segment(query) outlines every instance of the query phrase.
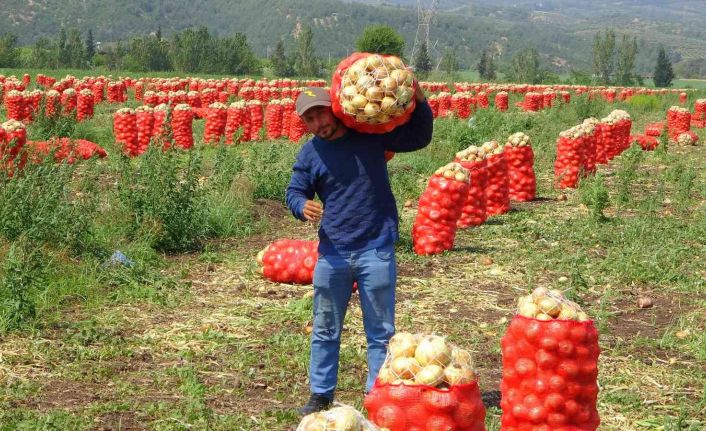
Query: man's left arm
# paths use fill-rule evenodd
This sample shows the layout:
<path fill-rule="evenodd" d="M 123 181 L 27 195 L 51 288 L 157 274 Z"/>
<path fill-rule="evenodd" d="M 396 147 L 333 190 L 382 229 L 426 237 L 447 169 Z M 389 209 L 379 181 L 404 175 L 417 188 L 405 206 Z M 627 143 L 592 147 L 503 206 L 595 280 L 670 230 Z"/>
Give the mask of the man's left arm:
<path fill-rule="evenodd" d="M 412 114 L 410 119 L 407 123 L 384 135 L 383 142 L 386 150 L 397 152 L 412 152 L 424 148 L 431 142 L 433 130 L 433 115 L 423 91 L 416 80 L 415 83 L 415 92 L 416 106 Z"/>

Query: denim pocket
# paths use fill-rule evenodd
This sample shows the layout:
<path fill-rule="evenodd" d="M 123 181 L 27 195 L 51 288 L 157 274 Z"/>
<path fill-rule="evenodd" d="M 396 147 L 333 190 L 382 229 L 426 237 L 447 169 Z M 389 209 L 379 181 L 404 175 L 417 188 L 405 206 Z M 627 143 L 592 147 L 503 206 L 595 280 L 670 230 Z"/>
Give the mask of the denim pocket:
<path fill-rule="evenodd" d="M 394 247 L 388 246 L 384 246 L 386 247 L 379 247 L 375 249 L 375 253 L 376 257 L 382 261 L 390 261 L 392 258 L 394 254 Z"/>

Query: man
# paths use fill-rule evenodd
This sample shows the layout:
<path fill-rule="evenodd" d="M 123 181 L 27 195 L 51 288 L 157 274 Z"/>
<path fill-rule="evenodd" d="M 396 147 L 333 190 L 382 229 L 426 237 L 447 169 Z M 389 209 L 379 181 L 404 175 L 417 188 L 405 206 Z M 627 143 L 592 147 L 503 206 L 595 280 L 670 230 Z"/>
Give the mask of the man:
<path fill-rule="evenodd" d="M 367 342 L 368 373 L 366 391 L 370 390 L 386 356 L 386 345 L 394 333 L 396 270 L 394 244 L 398 239 L 398 214 L 386 167 L 385 151 L 408 152 L 424 148 L 432 139 L 433 116 L 422 90 L 415 81 L 416 107 L 409 122 L 386 134 L 365 134 L 347 128 L 333 115 L 329 93 L 322 88 L 307 88 L 296 99 L 296 111 L 314 137 L 303 146 L 298 155 L 286 194 L 286 202 L 295 217 L 303 221 L 321 221 L 319 232 L 319 257 L 314 274 L 314 313 L 310 358 L 310 400 L 298 412 L 303 415 L 327 409 L 333 400 L 338 374 L 341 331 L 353 284 L 357 281 Z M 323 204 L 313 200 L 317 194 Z"/>

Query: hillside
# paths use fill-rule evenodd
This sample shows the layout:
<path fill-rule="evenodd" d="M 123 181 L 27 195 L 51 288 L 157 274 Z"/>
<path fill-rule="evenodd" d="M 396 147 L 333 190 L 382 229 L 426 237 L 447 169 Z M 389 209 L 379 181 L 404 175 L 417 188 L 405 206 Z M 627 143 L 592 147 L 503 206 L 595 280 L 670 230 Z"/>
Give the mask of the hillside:
<path fill-rule="evenodd" d="M 290 51 L 295 42 L 293 37 L 303 25 L 313 26 L 318 54 L 324 58 L 345 56 L 353 49 L 355 39 L 366 25 L 380 23 L 391 25 L 403 35 L 407 42 L 407 52 L 411 51 L 417 26 L 416 2 L 411 0 L 359 1 L 287 0 L 172 0 L 129 0 L 109 3 L 97 0 L 4 0 L 0 28 L 17 34 L 22 45 L 30 44 L 42 36 L 53 36 L 60 27 L 77 27 L 83 31 L 91 28 L 97 41 L 107 42 L 154 32 L 160 25 L 165 36 L 188 27 L 204 25 L 217 35 L 244 32 L 256 53 L 263 57 L 270 53 L 279 38 L 284 38 Z M 626 1 L 618 8 L 607 2 L 584 2 L 577 0 L 556 0 L 544 2 L 539 10 L 534 2 L 523 0 L 473 1 L 442 0 L 440 13 L 431 33 L 435 56 L 450 47 L 457 52 L 463 65 L 474 64 L 483 48 L 491 44 L 500 56 L 500 62 L 507 62 L 513 53 L 525 47 L 536 47 L 546 61 L 561 73 L 573 68 L 590 68 L 592 39 L 597 30 L 610 26 L 641 38 L 641 51 L 637 62 L 640 72 L 650 72 L 660 43 L 668 47 L 674 61 L 706 58 L 706 30 L 700 24 L 706 17 L 703 12 L 683 1 Z"/>

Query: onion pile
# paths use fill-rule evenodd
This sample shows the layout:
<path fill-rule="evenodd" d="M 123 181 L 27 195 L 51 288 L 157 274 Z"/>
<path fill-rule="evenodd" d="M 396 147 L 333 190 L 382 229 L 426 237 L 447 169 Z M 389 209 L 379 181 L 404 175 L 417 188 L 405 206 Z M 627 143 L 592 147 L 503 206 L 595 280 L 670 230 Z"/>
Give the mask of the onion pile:
<path fill-rule="evenodd" d="M 403 116 L 414 100 L 413 75 L 398 57 L 373 54 L 361 58 L 348 67 L 343 74 L 338 95 L 338 99 L 344 114 L 354 119 L 358 123 L 374 125 L 389 123 L 392 119 Z"/>
<path fill-rule="evenodd" d="M 438 387 L 466 384 L 476 381 L 477 377 L 473 369 L 473 361 L 469 352 L 452 346 L 442 337 L 434 335 L 413 334 L 402 331 L 391 338 L 388 347 L 388 356 L 383 366 L 378 373 L 378 382 L 382 383 L 431 386 Z"/>
<path fill-rule="evenodd" d="M 275 282 L 284 283 L 311 284 L 313 278 L 313 274 L 316 263 L 318 259 L 318 241 L 280 239 L 269 245 L 259 252 L 256 258 L 261 274 L 267 279 Z"/>
<path fill-rule="evenodd" d="M 533 318 L 544 321 L 556 319 L 563 320 L 575 320 L 581 322 L 589 320 L 587 314 L 583 312 L 578 304 L 567 299 L 560 290 L 556 289 L 548 290 L 542 287 L 538 287 L 529 295 L 518 298 L 518 314 L 529 318 Z"/>
<path fill-rule="evenodd" d="M 339 405 L 327 411 L 319 412 L 305 416 L 297 427 L 296 431 L 375 431 L 379 429 L 366 420 L 359 412 L 352 407 L 344 405 Z"/>

